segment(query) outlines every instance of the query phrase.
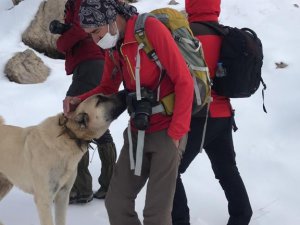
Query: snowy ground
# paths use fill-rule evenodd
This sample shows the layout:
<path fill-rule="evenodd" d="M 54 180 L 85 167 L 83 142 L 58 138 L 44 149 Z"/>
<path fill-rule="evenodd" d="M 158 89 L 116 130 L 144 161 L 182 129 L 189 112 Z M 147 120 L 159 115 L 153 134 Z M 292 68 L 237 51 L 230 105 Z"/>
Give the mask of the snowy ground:
<path fill-rule="evenodd" d="M 265 58 L 263 69 L 263 77 L 268 87 L 265 98 L 268 115 L 262 111 L 262 101 L 260 89 L 252 98 L 233 100 L 233 105 L 236 110 L 236 120 L 239 130 L 234 135 L 238 166 L 248 190 L 254 213 L 250 225 L 300 225 L 300 219 L 300 181 L 299 177 L 300 143 L 300 100 L 299 85 L 300 81 L 299 64 L 300 40 L 300 7 L 300 0 L 254 0 L 248 1 L 228 0 L 222 2 L 221 22 L 233 26 L 242 27 L 246 26 L 255 30 L 263 42 Z M 3 72 L 6 62 L 17 52 L 24 51 L 27 47 L 21 41 L 21 34 L 26 28 L 34 16 L 41 0 L 25 0 L 15 7 L 9 10 L 12 6 L 9 0 L 0 0 L 0 113 L 5 119 L 7 124 L 22 126 L 35 125 L 47 117 L 62 111 L 62 100 L 71 81 L 71 77 L 65 76 L 63 60 L 54 60 L 37 53 L 51 69 L 51 74 L 45 83 L 33 85 L 21 85 L 9 82 Z M 183 178 L 186 185 L 191 211 L 191 225 L 218 225 L 225 224 L 228 218 L 226 200 L 218 183 L 214 178 L 209 162 L 205 154 L 201 154 L 189 169 Z M 15 188 L 0 202 L 0 219 L 4 225 L 38 225 L 39 221 L 32 196 Z M 77 225 L 81 224 L 98 225 L 105 225 L 109 224 L 103 201 L 95 200 L 85 206 L 69 206 L 68 211 L 68 224 Z M 111 129 L 118 151 L 122 145 L 122 132 L 126 125 L 128 117 L 124 114 L 112 124 Z M 140 0 L 136 5 L 141 12 L 148 11 L 152 9 L 167 6 L 168 0 L 153 1 L 147 0 Z M 97 182 L 100 166 L 100 162 L 96 152 L 90 166 L 94 178 L 94 191 L 98 188 Z M 139 214 L 142 215 L 144 196 L 144 189 L 138 198 L 136 207 Z M 275 62 L 286 62 L 289 66 L 284 69 L 276 69 Z M 178 9 L 184 9 L 184 0 L 179 0 L 180 4 L 174 7 Z"/>

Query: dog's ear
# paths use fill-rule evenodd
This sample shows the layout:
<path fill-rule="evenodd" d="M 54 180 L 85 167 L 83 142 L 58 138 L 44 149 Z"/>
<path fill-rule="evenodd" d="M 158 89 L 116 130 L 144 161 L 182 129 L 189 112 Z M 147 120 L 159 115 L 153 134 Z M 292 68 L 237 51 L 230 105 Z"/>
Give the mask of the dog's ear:
<path fill-rule="evenodd" d="M 66 118 L 63 113 L 59 116 L 59 125 L 62 126 L 66 124 L 68 119 L 67 120 L 67 116 Z"/>
<path fill-rule="evenodd" d="M 104 102 L 107 102 L 109 99 L 109 97 L 101 94 L 99 94 L 95 97 L 97 97 L 96 107 L 100 104 Z"/>
<path fill-rule="evenodd" d="M 74 120 L 79 124 L 80 128 L 86 128 L 88 125 L 89 119 L 89 115 L 86 113 L 80 113 L 77 115 L 76 116 Z"/>

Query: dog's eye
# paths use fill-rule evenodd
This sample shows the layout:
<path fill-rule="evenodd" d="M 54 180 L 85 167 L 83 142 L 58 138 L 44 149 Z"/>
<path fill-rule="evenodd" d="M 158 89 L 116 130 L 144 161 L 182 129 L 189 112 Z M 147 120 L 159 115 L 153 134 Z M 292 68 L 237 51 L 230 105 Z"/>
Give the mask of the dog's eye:
<path fill-rule="evenodd" d="M 81 127 L 87 127 L 89 121 L 89 117 L 87 113 L 81 113 L 77 115 L 75 119 L 76 121 L 80 126 Z"/>
<path fill-rule="evenodd" d="M 109 99 L 109 97 L 102 95 L 97 95 L 97 101 L 96 105 L 97 107 L 100 103 L 107 102 Z"/>

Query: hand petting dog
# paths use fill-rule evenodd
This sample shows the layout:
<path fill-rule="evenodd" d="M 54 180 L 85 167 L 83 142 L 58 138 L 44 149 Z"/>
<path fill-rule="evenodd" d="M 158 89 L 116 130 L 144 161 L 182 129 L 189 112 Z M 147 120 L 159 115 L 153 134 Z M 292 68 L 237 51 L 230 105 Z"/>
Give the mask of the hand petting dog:
<path fill-rule="evenodd" d="M 81 103 L 81 99 L 77 97 L 68 96 L 67 95 L 63 101 L 63 112 L 65 116 L 69 118 L 70 116 L 70 112 L 75 111 L 75 110 L 80 103 Z"/>

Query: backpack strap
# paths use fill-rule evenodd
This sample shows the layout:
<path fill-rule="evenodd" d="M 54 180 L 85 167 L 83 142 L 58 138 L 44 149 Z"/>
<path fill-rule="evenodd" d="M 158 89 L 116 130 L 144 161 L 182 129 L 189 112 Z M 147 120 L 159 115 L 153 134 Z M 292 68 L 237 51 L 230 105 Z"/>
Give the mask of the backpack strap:
<path fill-rule="evenodd" d="M 142 166 L 143 156 L 144 141 L 145 135 L 145 131 L 143 130 L 138 130 L 137 141 L 136 154 L 134 160 L 134 155 L 132 137 L 132 133 L 131 129 L 130 120 L 129 122 L 127 132 L 129 143 L 129 150 L 130 168 L 132 170 L 134 170 L 134 175 L 139 176 L 141 175 Z"/>
<path fill-rule="evenodd" d="M 160 70 L 159 81 L 158 80 L 157 93 L 157 101 L 159 101 L 160 89 L 160 83 L 162 79 L 165 74 L 165 71 L 160 61 L 159 60 L 157 55 L 154 49 L 148 39 L 145 32 L 145 23 L 147 18 L 150 17 L 156 18 L 156 16 L 150 13 L 142 13 L 144 14 L 139 14 L 136 21 L 134 29 L 136 39 L 139 44 L 137 52 L 136 62 L 136 66 L 135 75 L 136 79 L 139 79 L 140 75 L 140 50 L 143 49 L 146 53 L 148 57 L 156 63 Z M 139 88 L 140 90 L 140 84 L 138 88 L 138 85 L 136 81 L 136 84 L 137 92 Z"/>
<path fill-rule="evenodd" d="M 142 166 L 143 158 L 144 143 L 145 135 L 145 130 L 138 130 L 137 133 L 137 137 L 136 154 L 134 159 L 134 155 L 132 138 L 132 134 L 130 120 L 129 121 L 127 131 L 128 138 L 129 144 L 129 149 L 130 169 L 133 170 L 134 170 L 134 175 L 139 176 L 141 175 Z M 165 110 L 162 104 L 159 104 L 153 107 L 152 108 L 152 115 L 159 113 L 166 111 Z"/>
<path fill-rule="evenodd" d="M 138 42 L 138 46 L 136 60 L 135 72 L 136 92 L 136 97 L 138 101 L 142 99 L 141 92 L 140 72 L 141 62 L 140 52 L 143 48 L 149 58 L 154 61 L 160 69 L 160 73 L 157 90 L 157 102 L 159 99 L 160 83 L 164 74 L 164 70 L 151 44 L 147 38 L 145 32 L 145 21 L 149 16 L 156 17 L 149 13 L 139 14 L 135 26 L 135 37 Z M 127 133 L 128 131 L 129 146 L 130 166 L 131 170 L 134 170 L 134 174 L 137 176 L 141 175 L 143 155 L 145 132 L 144 130 L 138 130 L 137 139 L 136 154 L 135 161 L 133 154 L 133 145 L 132 141 L 131 126 L 129 122 Z M 164 111 L 164 107 L 160 104 L 152 108 L 152 114 L 160 113 Z"/>
<path fill-rule="evenodd" d="M 266 114 L 267 112 L 264 102 L 264 91 L 265 91 L 267 87 L 265 83 L 261 77 L 261 80 L 260 81 L 263 86 L 262 92 L 263 104 L 263 110 Z"/>
<path fill-rule="evenodd" d="M 200 24 L 201 24 L 209 28 L 210 28 L 218 34 L 222 36 L 224 36 L 228 34 L 229 32 L 228 27 L 225 26 L 221 24 L 214 22 L 206 22 L 200 21 L 195 23 Z M 197 35 L 196 33 L 195 35 Z"/>
<path fill-rule="evenodd" d="M 146 36 L 145 31 L 145 24 L 146 20 L 149 16 L 152 17 L 156 18 L 153 14 L 149 13 L 142 13 L 144 14 L 139 14 L 136 21 L 134 29 L 135 35 L 135 37 L 139 44 L 143 43 L 143 48 L 146 53 L 150 59 L 154 60 L 154 61 L 158 60 L 158 58 L 151 44 Z"/>

